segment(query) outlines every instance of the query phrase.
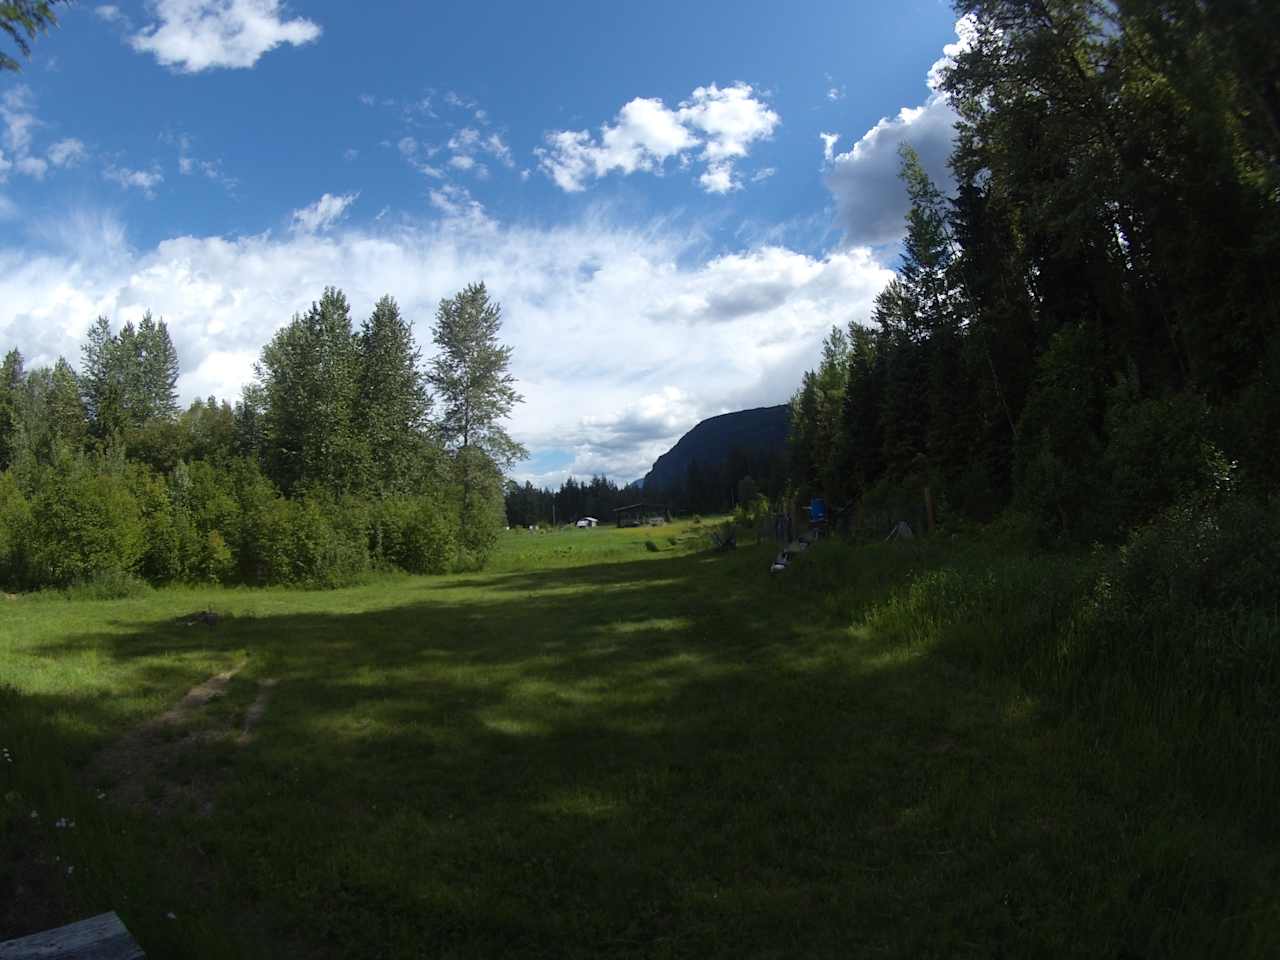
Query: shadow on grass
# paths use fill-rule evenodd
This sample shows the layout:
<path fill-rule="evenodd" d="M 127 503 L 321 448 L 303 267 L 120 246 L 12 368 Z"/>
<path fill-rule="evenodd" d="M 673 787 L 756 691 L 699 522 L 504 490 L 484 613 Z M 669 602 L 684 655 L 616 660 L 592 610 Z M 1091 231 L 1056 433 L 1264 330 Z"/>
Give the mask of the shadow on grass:
<path fill-rule="evenodd" d="M 501 956 L 1165 956 L 1217 947 L 1247 955 L 1256 924 L 1223 922 L 1223 911 L 1250 907 L 1257 878 L 1223 879 L 1228 866 L 1204 863 L 1194 836 L 1135 830 L 1111 771 L 1078 742 L 1010 704 L 1006 691 L 927 651 L 900 652 L 818 612 L 798 584 L 764 574 L 767 548 L 714 558 L 703 555 L 431 582 L 413 581 L 395 607 L 229 617 L 213 630 L 139 621 L 126 632 L 69 636 L 38 651 L 46 657 L 105 656 L 125 666 L 133 682 L 180 693 L 195 681 L 190 664 L 249 653 L 240 682 L 280 681 L 253 745 L 217 759 L 220 788 L 213 816 L 158 819 L 103 808 L 87 817 L 81 904 L 119 911 L 154 956 L 484 957 Z M 45 755 L 80 762 L 121 719 L 108 699 L 65 696 L 5 700 Z M 83 803 L 66 770 L 56 781 L 66 804 Z"/>

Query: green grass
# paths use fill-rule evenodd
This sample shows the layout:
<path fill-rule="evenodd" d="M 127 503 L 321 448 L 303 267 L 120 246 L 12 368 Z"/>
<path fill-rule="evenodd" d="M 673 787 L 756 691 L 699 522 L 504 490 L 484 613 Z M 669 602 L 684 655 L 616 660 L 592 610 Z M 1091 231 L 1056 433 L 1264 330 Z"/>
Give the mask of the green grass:
<path fill-rule="evenodd" d="M 117 602 L 24 597 L 0 604 L 0 749 L 0 866 L 0 938 L 114 908 L 153 957 L 1046 957 L 1274 956 L 1280 947 L 1276 821 L 1266 798 L 1276 782 L 1270 753 L 1250 768 L 1228 750 L 1218 761 L 1194 739 L 1221 733 L 1210 717 L 1193 731 L 1169 726 L 1134 697 L 1091 698 L 1071 684 L 1070 657 L 1042 642 L 1076 617 L 1092 561 L 1013 554 L 983 543 L 817 548 L 781 577 L 768 574 L 768 546 L 712 555 L 696 531 L 681 527 L 508 535 L 487 572 L 443 578 L 392 577 L 334 592 L 176 588 Z M 200 712 L 196 736 L 168 730 L 135 808 L 113 802 L 123 788 L 91 764 L 97 752 L 171 707 L 191 686 L 240 663 L 224 695 Z M 253 740 L 237 744 L 245 714 L 266 679 L 279 681 Z M 185 626 L 175 618 L 208 607 L 227 617 L 217 627 Z"/>

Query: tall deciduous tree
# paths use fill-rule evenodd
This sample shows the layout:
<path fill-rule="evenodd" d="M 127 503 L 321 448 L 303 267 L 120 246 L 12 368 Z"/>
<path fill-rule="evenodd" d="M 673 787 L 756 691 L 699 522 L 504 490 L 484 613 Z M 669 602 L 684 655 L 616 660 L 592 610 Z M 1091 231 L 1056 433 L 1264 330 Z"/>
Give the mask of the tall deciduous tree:
<path fill-rule="evenodd" d="M 357 426 L 370 449 L 370 484 L 379 497 L 409 492 L 424 465 L 431 399 L 426 386 L 425 374 L 419 366 L 420 352 L 416 345 L 410 324 L 404 320 L 394 299 L 387 295 L 377 302 L 371 317 L 363 324 L 359 337 L 360 364 L 356 416 Z"/>
<path fill-rule="evenodd" d="M 432 362 L 429 380 L 442 404 L 440 427 L 445 444 L 454 449 L 478 449 L 504 468 L 528 455 L 525 449 L 510 437 L 502 425 L 515 405 L 524 400 L 514 387 L 515 379 L 508 371 L 512 349 L 499 343 L 498 336 L 501 326 L 501 306 L 490 301 L 484 283 L 473 283 L 453 297 L 440 302 L 432 337 L 440 352 Z"/>
<path fill-rule="evenodd" d="M 264 459 L 269 474 L 287 494 L 314 484 L 336 494 L 356 492 L 365 485 L 369 449 L 356 427 L 355 415 L 360 367 L 357 339 L 352 330 L 349 305 L 342 291 L 327 287 L 319 302 L 278 332 L 265 347 L 257 371 L 262 382 Z"/>
<path fill-rule="evenodd" d="M 81 386 L 84 403 L 95 435 L 104 440 L 127 429 L 137 429 L 154 419 L 172 420 L 178 413 L 176 382 L 179 374 L 178 356 L 165 322 L 155 320 L 149 310 L 136 327 L 127 321 L 118 333 L 113 333 L 109 319 L 101 316 L 91 325 L 82 348 Z"/>
<path fill-rule="evenodd" d="M 428 379 L 442 406 L 439 424 L 442 440 L 453 453 L 461 493 L 462 547 L 481 557 L 491 545 L 502 522 L 501 471 L 528 454 L 507 432 L 502 423 L 522 398 L 514 386 L 515 379 L 509 372 L 511 348 L 500 343 L 501 307 L 490 300 L 484 283 L 473 283 L 439 305 L 432 337 L 440 351 L 432 363 Z"/>
<path fill-rule="evenodd" d="M 17 412 L 18 418 L 14 447 L 14 463 L 25 470 L 36 464 L 48 466 L 79 452 L 86 437 L 87 423 L 76 374 L 66 360 L 60 357 L 52 368 L 38 368 L 27 373 L 22 382 L 18 397 Z"/>

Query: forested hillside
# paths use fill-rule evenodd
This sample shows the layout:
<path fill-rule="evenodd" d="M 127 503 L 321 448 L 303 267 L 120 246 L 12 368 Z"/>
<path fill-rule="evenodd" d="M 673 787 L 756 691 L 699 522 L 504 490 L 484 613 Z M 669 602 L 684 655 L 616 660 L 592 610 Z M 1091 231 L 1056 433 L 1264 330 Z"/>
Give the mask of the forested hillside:
<path fill-rule="evenodd" d="M 109 592 L 139 576 L 149 581 L 332 584 L 346 582 L 373 565 L 426 573 L 482 565 L 503 525 L 502 469 L 524 454 L 501 424 L 519 398 L 506 371 L 511 351 L 499 344 L 500 310 L 479 283 L 440 303 L 433 334 L 439 353 L 425 369 L 409 323 L 389 296 L 355 329 L 345 295 L 330 287 L 312 307 L 276 332 L 262 352 L 255 383 L 234 406 L 212 397 L 178 409 L 179 360 L 165 323 L 148 316 L 115 332 L 106 317 L 89 327 L 79 371 L 62 358 L 52 368 L 27 370 L 18 349 L 6 355 L 0 377 L 0 582 L 9 589 L 100 583 Z"/>
<path fill-rule="evenodd" d="M 928 178 L 912 150 L 902 152 L 902 179 L 912 200 L 899 275 L 877 298 L 872 325 L 832 330 L 818 368 L 807 374 L 792 402 L 792 473 L 800 495 L 820 490 L 836 501 L 890 506 L 931 487 L 942 518 L 989 519 L 1007 509 L 1045 542 L 1117 541 L 1130 529 L 1178 509 L 1200 519 L 1231 500 L 1274 511 L 1280 468 L 1280 287 L 1280 55 L 1273 11 L 1263 4 L 969 0 L 960 4 L 973 33 L 943 80 L 960 120 L 950 164 L 956 188 L 947 194 Z"/>
<path fill-rule="evenodd" d="M 645 499 L 671 505 L 677 509 L 710 512 L 728 510 L 743 500 L 751 500 L 758 492 L 774 498 L 782 494 L 786 480 L 786 442 L 790 412 L 786 405 L 740 411 L 709 418 L 698 423 L 680 439 L 672 449 L 660 456 L 643 479 L 642 488 Z"/>

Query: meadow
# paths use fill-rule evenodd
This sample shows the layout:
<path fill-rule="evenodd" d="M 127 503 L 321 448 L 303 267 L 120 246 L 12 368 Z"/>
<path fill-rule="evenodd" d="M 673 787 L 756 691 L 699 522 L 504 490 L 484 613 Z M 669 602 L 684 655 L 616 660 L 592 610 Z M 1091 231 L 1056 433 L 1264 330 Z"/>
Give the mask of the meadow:
<path fill-rule="evenodd" d="M 1101 562 L 1091 555 L 1044 556 L 982 536 L 885 545 L 819 544 L 781 575 L 768 574 L 769 544 L 714 554 L 699 525 L 508 534 L 486 572 L 442 577 L 388 576 L 336 591 L 173 587 L 106 602 L 39 593 L 0 600 L 0 940 L 114 909 L 152 957 L 1267 957 L 1280 950 L 1274 726 L 1253 726 L 1233 749 L 1222 732 L 1259 712 L 1242 690 L 1185 709 L 1141 678 L 1171 676 L 1145 662 L 1103 674 L 1068 650 Z"/>

